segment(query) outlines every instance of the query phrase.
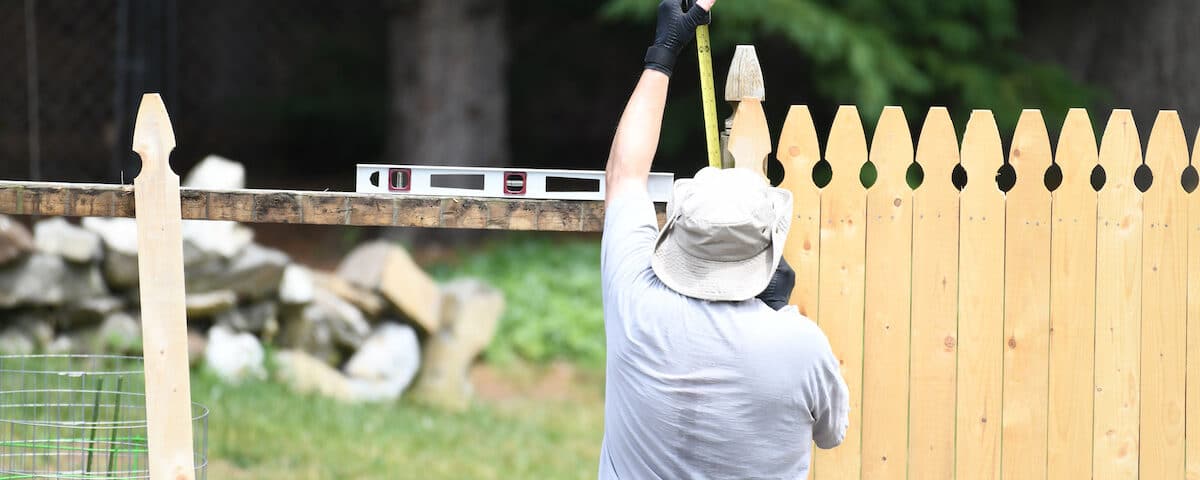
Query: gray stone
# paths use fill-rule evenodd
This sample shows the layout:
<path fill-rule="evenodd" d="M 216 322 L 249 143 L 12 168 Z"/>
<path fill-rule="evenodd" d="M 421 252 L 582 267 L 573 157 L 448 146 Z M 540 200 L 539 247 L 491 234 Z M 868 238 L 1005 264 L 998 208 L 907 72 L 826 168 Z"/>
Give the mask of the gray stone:
<path fill-rule="evenodd" d="M 64 299 L 62 285 L 66 272 L 65 262 L 59 257 L 46 254 L 34 254 L 0 268 L 0 308 L 11 308 L 19 306 L 54 306 L 62 303 Z"/>
<path fill-rule="evenodd" d="M 337 365 L 341 359 L 341 354 L 334 343 L 332 329 L 326 316 L 320 307 L 311 304 L 295 310 L 288 310 L 288 315 L 282 323 L 279 338 L 280 346 L 305 352 L 330 365 Z"/>
<path fill-rule="evenodd" d="M 36 348 L 35 340 L 23 329 L 15 327 L 9 327 L 0 332 L 0 354 L 9 355 L 29 355 L 34 353 Z"/>
<path fill-rule="evenodd" d="M 63 328 L 71 328 L 99 324 L 109 315 L 117 312 L 125 307 L 126 303 L 122 298 L 105 296 L 101 297 L 86 298 L 66 304 L 56 315 L 59 326 Z"/>
<path fill-rule="evenodd" d="M 226 258 L 232 258 L 253 242 L 253 231 L 249 227 L 230 221 L 187 220 L 183 222 L 181 231 L 184 241 L 197 251 Z"/>
<path fill-rule="evenodd" d="M 28 229 L 8 216 L 0 214 L 0 266 L 25 257 L 34 251 L 34 245 L 32 237 Z"/>
<path fill-rule="evenodd" d="M 96 332 L 97 349 L 105 353 L 122 354 L 137 354 L 141 352 L 141 327 L 140 320 L 127 313 L 119 312 L 106 317 Z"/>
<path fill-rule="evenodd" d="M 214 318 L 215 323 L 228 326 L 236 332 L 259 334 L 265 339 L 272 339 L 278 332 L 279 327 L 278 318 L 278 305 L 272 301 L 262 301 L 252 304 L 223 312 Z"/>
<path fill-rule="evenodd" d="M 357 307 L 370 319 L 379 319 L 387 308 L 387 301 L 381 296 L 375 292 L 354 284 L 336 275 L 322 272 L 312 272 L 316 287 L 327 290 Z"/>
<path fill-rule="evenodd" d="M 314 300 L 313 305 L 317 307 L 329 325 L 335 342 L 339 345 L 355 349 L 360 348 L 372 329 L 365 316 L 355 307 L 334 294 L 324 290 L 316 290 L 314 294 Z"/>
<path fill-rule="evenodd" d="M 114 218 L 86 217 L 81 221 L 83 228 L 96 233 L 100 236 L 105 248 L 103 264 L 103 273 L 110 287 L 119 290 L 136 286 L 138 282 L 137 247 L 137 238 L 136 221 L 128 218 Z"/>
<path fill-rule="evenodd" d="M 204 356 L 206 368 L 228 383 L 239 383 L 248 379 L 263 380 L 267 377 L 264 361 L 265 354 L 261 344 L 255 336 L 247 333 L 239 333 L 224 325 L 216 325 L 209 330 Z"/>
<path fill-rule="evenodd" d="M 292 264 L 285 267 L 279 289 L 279 298 L 282 303 L 292 305 L 299 305 L 306 304 L 313 301 L 315 285 L 313 276 L 308 268 L 296 264 Z"/>
<path fill-rule="evenodd" d="M 216 291 L 195 293 L 187 293 L 185 298 L 186 310 L 189 319 L 211 318 L 219 314 L 230 310 L 237 306 L 237 296 L 232 290 L 217 290 Z"/>
<path fill-rule="evenodd" d="M 299 393 L 313 393 L 345 401 L 353 401 L 354 394 L 350 379 L 321 359 L 300 350 L 284 350 L 276 353 L 273 358 L 277 380 L 287 385 L 293 390 Z"/>
<path fill-rule="evenodd" d="M 103 252 L 101 241 L 98 234 L 72 224 L 59 216 L 36 223 L 34 227 L 35 244 L 39 252 L 58 255 L 69 261 L 77 263 L 90 263 L 100 258 Z"/>
<path fill-rule="evenodd" d="M 460 410 L 468 407 L 473 391 L 469 378 L 469 370 L 476 357 L 492 340 L 505 307 L 504 297 L 501 292 L 482 281 L 470 279 L 462 279 L 443 285 L 442 328 L 427 339 L 423 353 L 424 368 L 414 390 L 416 396 L 426 402 L 450 409 Z"/>
<path fill-rule="evenodd" d="M 290 261 L 287 255 L 280 251 L 250 243 L 239 255 L 222 265 L 187 270 L 186 289 L 193 292 L 202 292 L 218 290 L 233 290 L 241 300 L 253 300 L 264 299 L 277 293 L 284 269 Z"/>
<path fill-rule="evenodd" d="M 375 331 L 356 353 L 348 361 L 345 368 L 346 372 L 351 378 L 366 381 L 373 387 L 366 389 L 379 395 L 379 400 L 397 399 L 411 383 L 421 365 L 421 351 L 415 331 L 409 326 L 392 323 L 383 323 L 377 327 Z"/>

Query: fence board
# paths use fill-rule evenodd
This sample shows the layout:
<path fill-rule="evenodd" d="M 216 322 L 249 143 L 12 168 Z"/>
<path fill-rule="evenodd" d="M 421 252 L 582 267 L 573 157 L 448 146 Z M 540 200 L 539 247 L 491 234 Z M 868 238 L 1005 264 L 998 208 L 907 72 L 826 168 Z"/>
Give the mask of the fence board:
<path fill-rule="evenodd" d="M 1127 110 L 1113 110 L 1101 141 L 1099 160 L 1106 173 L 1106 182 L 1098 196 L 1098 210 L 1095 369 L 1094 438 L 1093 473 L 1096 480 L 1138 478 L 1139 359 L 1142 286 L 1141 279 L 1142 231 L 1142 196 L 1133 183 L 1133 173 L 1142 160 L 1140 141 L 1131 113 Z"/>
<path fill-rule="evenodd" d="M 833 174 L 831 182 L 821 191 L 821 246 L 819 301 L 819 322 L 840 362 L 843 376 L 850 390 L 850 428 L 842 445 L 836 449 L 817 452 L 814 478 L 836 480 L 861 477 L 860 465 L 862 417 L 865 223 L 866 195 L 859 179 L 859 170 L 867 159 L 867 147 L 861 121 L 855 106 L 842 106 L 835 117 L 826 152 L 826 158 L 832 166 Z"/>
<path fill-rule="evenodd" d="M 864 363 L 863 408 L 863 477 L 874 479 L 904 479 L 907 474 L 908 382 L 911 282 L 912 190 L 906 183 L 906 171 L 913 161 L 914 148 L 903 110 L 898 107 L 886 107 L 882 113 L 871 143 L 870 158 L 877 170 L 877 180 L 867 192 L 865 317 L 864 324 L 864 357 L 872 360 Z"/>
<path fill-rule="evenodd" d="M 951 182 L 952 170 L 959 162 L 958 139 L 948 112 L 944 107 L 931 108 L 921 131 L 915 157 L 924 170 L 924 181 L 914 193 L 912 275 L 912 293 L 909 430 L 909 479 L 953 479 L 954 463 L 954 426 L 957 344 L 959 194 Z"/>
<path fill-rule="evenodd" d="M 1151 187 L 1143 196 L 1143 284 L 1141 352 L 1141 432 L 1140 477 L 1148 479 L 1182 478 L 1184 473 L 1184 437 L 1186 318 L 1187 204 L 1179 181 L 1188 161 L 1188 150 L 1179 117 L 1173 110 L 1159 113 L 1150 136 L 1144 160 L 1155 176 Z"/>
<path fill-rule="evenodd" d="M 1187 369 L 1186 390 L 1187 408 L 1185 437 L 1186 465 L 1186 479 L 1191 480 L 1200 480 L 1200 191 L 1193 191 L 1188 196 L 1188 300 L 1187 323 Z M 1200 132 L 1197 132 L 1191 165 L 1194 167 L 1200 164 Z"/>
<path fill-rule="evenodd" d="M 792 106 L 780 134 L 777 157 L 784 169 L 785 175 L 779 186 L 793 192 L 793 219 L 784 250 L 784 257 L 796 273 L 796 281 L 789 303 L 797 306 L 801 314 L 813 319 L 818 317 L 817 303 L 820 251 L 820 193 L 812 179 L 812 171 L 820 156 L 819 144 L 810 112 L 806 106 Z"/>
<path fill-rule="evenodd" d="M 962 480 L 997 479 L 1000 473 L 1000 441 L 1002 378 L 1004 251 L 1004 197 L 993 179 L 1003 160 L 1001 143 L 994 117 L 990 111 L 974 111 L 969 121 L 963 139 L 961 158 L 969 180 L 960 195 L 960 268 L 957 378 L 972 380 L 957 383 L 956 436 L 956 478 Z"/>
<path fill-rule="evenodd" d="M 1025 110 L 1020 117 L 1013 138 L 1009 161 L 1017 173 L 1016 183 L 1006 196 L 1004 311 L 1005 334 L 1003 399 L 1002 472 L 1005 479 L 1037 479 L 1046 477 L 1048 372 L 1050 277 L 1050 195 L 1044 184 L 1044 173 L 1051 163 L 1051 152 L 1048 134 L 1041 113 L 1036 110 Z"/>
<path fill-rule="evenodd" d="M 1091 478 L 1092 456 L 1093 372 L 1095 332 L 1096 242 L 1097 195 L 1090 183 L 1090 175 L 1098 163 L 1098 148 L 1091 122 L 1085 109 L 1071 109 L 1067 115 L 1056 151 L 1055 162 L 1062 170 L 1062 183 L 1052 194 L 1050 328 L 1047 477 L 1053 479 Z"/>

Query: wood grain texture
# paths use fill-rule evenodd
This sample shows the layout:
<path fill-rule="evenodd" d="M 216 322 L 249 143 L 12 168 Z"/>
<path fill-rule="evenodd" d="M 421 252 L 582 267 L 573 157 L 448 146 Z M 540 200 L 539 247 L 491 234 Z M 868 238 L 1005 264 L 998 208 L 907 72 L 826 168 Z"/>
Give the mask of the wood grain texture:
<path fill-rule="evenodd" d="M 757 99 L 746 97 L 739 103 L 728 141 L 727 148 L 733 159 L 734 167 L 750 169 L 766 179 L 767 158 L 771 151 L 771 140 L 767 122 L 761 103 Z"/>
<path fill-rule="evenodd" d="M 483 199 L 303 191 L 261 190 L 201 190 L 181 188 L 181 213 L 184 219 L 229 220 L 250 223 L 265 223 L 479 229 L 599 232 L 603 226 L 603 201 Z M 18 215 L 134 217 L 135 209 L 132 186 L 93 184 L 0 181 L 0 213 Z M 656 204 L 661 224 L 664 204 Z"/>
<path fill-rule="evenodd" d="M 161 98 L 156 94 L 146 94 L 138 110 L 133 138 L 133 149 L 142 159 L 142 170 L 133 182 L 137 208 L 138 262 L 144 360 L 149 473 L 152 480 L 190 480 L 195 477 L 185 292 L 181 208 L 178 176 L 170 170 L 169 155 L 176 145 L 171 125 Z"/>
<path fill-rule="evenodd" d="M 1106 182 L 1098 195 L 1097 274 L 1096 313 L 1093 476 L 1097 480 L 1138 478 L 1139 410 L 1139 377 L 1142 284 L 1141 273 L 1142 241 L 1142 195 L 1133 182 L 1134 171 L 1142 161 L 1140 141 L 1131 113 L 1127 110 L 1114 110 L 1109 119 L 1101 141 L 1099 160 L 1106 173 Z"/>
<path fill-rule="evenodd" d="M 1150 136 L 1144 162 L 1153 171 L 1154 181 L 1143 196 L 1142 315 L 1141 349 L 1140 478 L 1183 478 L 1185 469 L 1184 430 L 1187 298 L 1187 206 L 1185 194 L 1180 185 L 1181 174 L 1188 163 L 1188 150 L 1182 126 L 1176 111 L 1164 111 L 1159 113 Z"/>
<path fill-rule="evenodd" d="M 1200 480 L 1200 191 L 1195 190 L 1188 195 L 1188 258 L 1187 262 L 1188 270 L 1187 339 L 1186 420 L 1185 431 L 1186 471 L 1185 476 L 1187 480 Z M 1192 151 L 1192 166 L 1196 167 L 1200 162 L 1200 132 L 1197 132 L 1196 141 Z"/>
<path fill-rule="evenodd" d="M 1097 195 L 1090 183 L 1090 175 L 1098 163 L 1098 148 L 1091 122 L 1085 109 L 1071 109 L 1067 115 L 1056 151 L 1055 162 L 1062 170 L 1062 182 L 1052 194 L 1050 328 L 1047 478 L 1091 478 L 1093 437 L 1092 424 L 1094 393 L 1095 292 L 1096 284 L 1096 233 Z"/>
<path fill-rule="evenodd" d="M 936 107 L 929 110 L 916 149 L 916 160 L 924 170 L 924 181 L 913 194 L 912 296 L 909 427 L 909 479 L 950 479 L 954 476 L 955 394 L 956 385 L 959 231 L 959 193 L 951 182 L 952 171 L 959 162 L 959 144 L 949 113 L 945 108 Z"/>
<path fill-rule="evenodd" d="M 971 116 L 962 140 L 961 158 L 968 180 L 960 195 L 959 313 L 957 378 L 964 380 L 957 382 L 956 436 L 956 478 L 962 480 L 996 479 L 1000 477 L 1001 406 L 1003 385 L 1004 303 L 1003 295 L 1005 256 L 1004 234 L 1005 222 L 1004 196 L 993 179 L 1004 161 L 998 129 L 991 111 L 974 111 Z"/>
<path fill-rule="evenodd" d="M 1005 328 L 1002 454 L 1003 479 L 1046 479 L 1048 374 L 1050 291 L 1050 194 L 1044 183 L 1044 174 L 1052 162 L 1049 138 L 1041 113 L 1035 110 L 1025 110 L 1020 117 L 1013 138 L 1009 161 L 1016 171 L 1017 181 L 1006 197 L 1005 268 L 1004 296 Z"/>
<path fill-rule="evenodd" d="M 780 140 L 776 155 L 783 167 L 785 175 L 779 186 L 790 191 L 793 196 L 793 219 L 785 245 L 784 258 L 796 273 L 796 282 L 789 302 L 797 307 L 801 314 L 811 318 L 818 318 L 817 298 L 820 257 L 820 192 L 812 180 L 812 170 L 820 158 L 820 148 L 811 115 L 806 106 L 792 106 L 780 134 Z"/>
<path fill-rule="evenodd" d="M 863 435 L 862 478 L 883 479 L 905 479 L 907 475 L 908 406 L 912 233 L 912 190 L 906 183 L 906 172 L 914 158 L 914 146 L 903 110 L 898 107 L 887 107 L 883 111 L 871 142 L 870 157 L 878 172 L 877 180 L 867 192 L 864 350 L 863 391 Z"/>
<path fill-rule="evenodd" d="M 838 357 L 842 373 L 850 393 L 850 426 L 842 445 L 832 450 L 818 450 L 815 458 L 815 478 L 819 480 L 836 480 L 861 477 L 863 363 L 863 340 L 866 192 L 859 180 L 859 173 L 868 156 L 864 132 L 858 112 L 853 106 L 842 106 L 835 117 L 825 156 L 833 171 L 832 181 L 821 191 L 821 249 L 818 323 L 829 338 L 834 354 Z"/>

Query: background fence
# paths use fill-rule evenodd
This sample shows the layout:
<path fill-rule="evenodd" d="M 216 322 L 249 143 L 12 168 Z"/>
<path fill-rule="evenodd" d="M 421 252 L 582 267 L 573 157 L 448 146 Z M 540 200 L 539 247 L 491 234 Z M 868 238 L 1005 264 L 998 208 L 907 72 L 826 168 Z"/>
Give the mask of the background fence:
<path fill-rule="evenodd" d="M 869 146 L 855 107 L 838 110 L 823 155 L 807 107 L 792 107 L 776 150 L 786 173 L 783 185 L 795 193 L 795 215 L 786 255 L 798 274 L 793 303 L 819 323 L 831 340 L 852 393 L 850 431 L 842 447 L 815 455 L 815 479 L 874 478 L 1054 478 L 1200 478 L 1200 353 L 1200 309 L 1200 198 L 1184 132 L 1176 112 L 1159 112 L 1145 151 L 1130 111 L 1116 110 L 1108 120 L 1099 147 L 1087 112 L 1076 108 L 1068 115 L 1054 150 L 1040 112 L 1024 111 L 1013 135 L 1007 158 L 991 111 L 974 111 L 960 143 L 946 109 L 930 109 L 915 147 L 902 109 L 885 109 Z M 812 173 L 824 157 L 833 178 L 819 188 Z M 915 160 L 925 174 L 917 189 L 904 181 Z M 861 169 L 868 162 L 878 175 L 867 189 Z"/>

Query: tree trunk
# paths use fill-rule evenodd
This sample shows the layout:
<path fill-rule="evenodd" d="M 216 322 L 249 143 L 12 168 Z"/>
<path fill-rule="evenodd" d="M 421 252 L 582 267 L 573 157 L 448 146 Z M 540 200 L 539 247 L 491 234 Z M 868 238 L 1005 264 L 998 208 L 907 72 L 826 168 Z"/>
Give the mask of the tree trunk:
<path fill-rule="evenodd" d="M 389 123 L 388 163 L 450 166 L 501 166 L 509 164 L 506 66 L 508 49 L 504 0 L 410 0 L 401 2 L 389 21 L 389 40 L 391 100 Z"/>

